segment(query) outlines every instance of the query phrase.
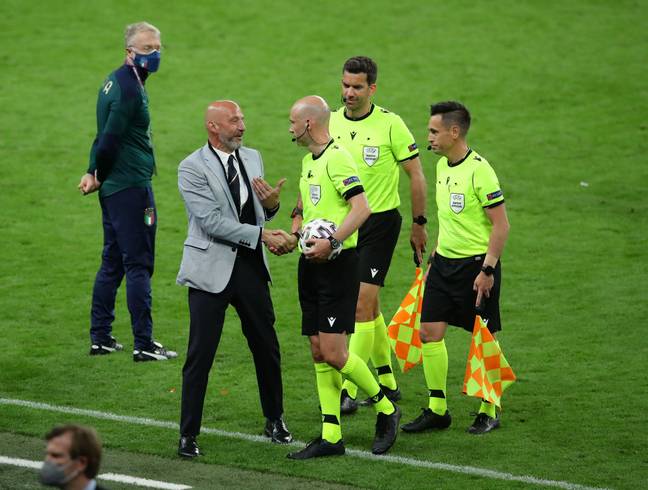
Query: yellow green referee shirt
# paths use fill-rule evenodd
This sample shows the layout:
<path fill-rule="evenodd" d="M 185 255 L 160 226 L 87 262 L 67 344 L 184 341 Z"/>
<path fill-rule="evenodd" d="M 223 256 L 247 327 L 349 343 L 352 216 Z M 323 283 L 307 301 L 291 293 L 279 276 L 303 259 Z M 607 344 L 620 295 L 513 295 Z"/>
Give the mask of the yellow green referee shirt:
<path fill-rule="evenodd" d="M 399 179 L 399 163 L 405 162 L 419 155 L 417 146 L 411 133 L 401 118 L 397 115 L 376 105 L 372 105 L 370 112 L 361 118 L 352 119 L 347 116 L 343 107 L 332 113 L 329 126 L 330 132 L 336 143 L 348 150 L 358 166 L 359 176 L 365 191 L 372 213 L 387 211 L 396 208 L 401 204 L 398 191 Z"/>
<path fill-rule="evenodd" d="M 304 223 L 320 218 L 332 221 L 338 228 L 352 208 L 347 199 L 364 192 L 358 173 L 357 167 L 350 154 L 331 140 L 323 152 L 316 156 L 310 153 L 304 156 L 302 163 L 302 172 L 299 185 L 303 206 Z M 343 249 L 355 248 L 357 243 L 357 231 L 343 241 Z"/>
<path fill-rule="evenodd" d="M 470 149 L 465 158 L 456 164 L 450 165 L 446 157 L 441 157 L 437 163 L 436 188 L 436 200 L 438 211 L 439 230 L 437 252 L 446 258 L 463 258 L 481 254 L 487 251 L 492 225 L 484 209 L 502 204 L 505 200 L 496 175 L 488 161 Z"/>

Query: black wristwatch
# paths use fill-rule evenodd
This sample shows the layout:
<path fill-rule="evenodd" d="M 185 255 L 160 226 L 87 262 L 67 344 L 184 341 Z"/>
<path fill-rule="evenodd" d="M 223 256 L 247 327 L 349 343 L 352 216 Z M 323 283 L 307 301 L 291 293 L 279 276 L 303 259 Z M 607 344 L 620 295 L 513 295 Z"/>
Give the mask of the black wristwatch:
<path fill-rule="evenodd" d="M 290 215 L 291 218 L 295 218 L 297 216 L 302 216 L 303 218 L 303 209 L 298 207 L 294 207 Z"/>
<path fill-rule="evenodd" d="M 425 225 L 427 222 L 428 221 L 426 217 L 422 215 L 420 215 L 418 216 L 413 218 L 413 223 L 420 225 Z"/>
<path fill-rule="evenodd" d="M 481 269 L 482 272 L 487 276 L 491 276 L 494 274 L 495 268 L 491 266 L 483 266 Z"/>
<path fill-rule="evenodd" d="M 331 245 L 331 249 L 334 250 L 341 247 L 342 246 L 342 242 L 338 240 L 334 237 L 332 235 L 328 237 L 328 239 Z"/>

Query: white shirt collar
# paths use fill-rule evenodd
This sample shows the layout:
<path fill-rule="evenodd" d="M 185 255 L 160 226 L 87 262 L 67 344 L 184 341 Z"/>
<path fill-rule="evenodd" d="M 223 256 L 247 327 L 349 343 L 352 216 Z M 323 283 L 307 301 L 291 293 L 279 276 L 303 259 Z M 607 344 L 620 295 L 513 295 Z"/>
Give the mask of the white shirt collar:
<path fill-rule="evenodd" d="M 237 170 L 238 171 L 239 171 L 238 164 L 239 163 L 237 157 L 236 153 L 228 153 L 221 150 L 212 146 L 213 150 L 216 152 L 220 159 L 224 167 L 227 168 L 227 163 L 230 156 L 234 156 L 234 163 Z"/>
<path fill-rule="evenodd" d="M 215 147 L 209 142 L 209 146 L 214 150 L 220 159 L 225 175 L 227 177 L 227 163 L 230 155 L 234 157 L 234 166 L 239 176 L 240 199 L 241 203 L 241 209 L 247 201 L 249 196 L 247 187 L 241 174 L 239 163 L 236 152 L 232 153 L 228 153 L 221 150 Z"/>

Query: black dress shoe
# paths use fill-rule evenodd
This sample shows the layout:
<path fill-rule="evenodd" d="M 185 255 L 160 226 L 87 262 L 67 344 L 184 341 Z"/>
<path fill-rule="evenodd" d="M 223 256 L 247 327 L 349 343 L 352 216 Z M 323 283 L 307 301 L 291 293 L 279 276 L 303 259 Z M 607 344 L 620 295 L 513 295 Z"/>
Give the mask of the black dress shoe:
<path fill-rule="evenodd" d="M 352 399 L 345 388 L 341 392 L 341 398 L 340 413 L 344 415 L 352 414 L 357 411 L 358 407 L 357 401 L 353 397 Z"/>
<path fill-rule="evenodd" d="M 292 442 L 293 438 L 286 425 L 282 418 L 272 420 L 266 418 L 266 423 L 264 429 L 264 435 L 271 438 L 272 442 L 276 443 L 285 444 Z"/>
<path fill-rule="evenodd" d="M 393 390 L 381 384 L 378 385 L 384 394 L 390 401 L 395 402 L 399 401 L 401 398 L 401 392 L 398 387 Z M 359 405 L 364 407 L 373 405 L 374 400 L 370 397 L 360 402 L 359 401 Z"/>
<path fill-rule="evenodd" d="M 178 455 L 187 458 L 194 458 L 199 456 L 203 454 L 200 450 L 197 444 L 195 436 L 181 436 L 178 447 Z"/>
<path fill-rule="evenodd" d="M 398 426 L 401 416 L 400 408 L 396 405 L 393 405 L 395 409 L 393 413 L 388 415 L 381 412 L 377 413 L 376 429 L 375 436 L 372 448 L 372 453 L 377 455 L 386 453 L 391 448 L 395 441 L 398 433 Z"/>
<path fill-rule="evenodd" d="M 412 433 L 421 432 L 430 429 L 447 429 L 451 424 L 452 420 L 449 411 L 446 410 L 445 415 L 439 415 L 428 408 L 423 408 L 421 414 L 417 418 L 410 422 L 400 427 L 405 432 Z"/>
<path fill-rule="evenodd" d="M 343 455 L 345 453 L 345 449 L 342 439 L 335 443 L 332 443 L 319 437 L 309 442 L 305 448 L 299 451 L 287 454 L 288 459 L 303 460 L 318 457 L 339 455 Z"/>
<path fill-rule="evenodd" d="M 476 418 L 472 425 L 467 429 L 467 432 L 477 435 L 486 433 L 491 431 L 500 427 L 500 420 L 498 414 L 495 418 L 491 417 L 485 413 L 479 413 Z"/>

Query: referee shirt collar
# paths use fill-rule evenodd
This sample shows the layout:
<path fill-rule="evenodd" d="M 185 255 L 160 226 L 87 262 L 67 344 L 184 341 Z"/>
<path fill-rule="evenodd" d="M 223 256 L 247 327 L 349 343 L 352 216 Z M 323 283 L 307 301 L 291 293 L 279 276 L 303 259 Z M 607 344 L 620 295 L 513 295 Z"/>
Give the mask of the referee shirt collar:
<path fill-rule="evenodd" d="M 447 163 L 449 167 L 455 167 L 459 165 L 465 161 L 471 154 L 472 153 L 472 149 L 470 148 L 468 148 L 468 150 L 464 157 L 459 160 L 459 161 L 451 163 L 448 159 Z"/>
<path fill-rule="evenodd" d="M 346 112 L 346 107 L 343 112 L 344 116 L 347 120 L 354 121 L 360 121 L 367 118 L 373 113 L 375 106 L 372 102 L 370 109 L 365 115 L 355 118 L 348 116 Z"/>
<path fill-rule="evenodd" d="M 312 159 L 315 160 L 319 159 L 326 151 L 334 141 L 332 138 L 327 145 L 319 154 L 315 155 L 313 153 Z"/>

